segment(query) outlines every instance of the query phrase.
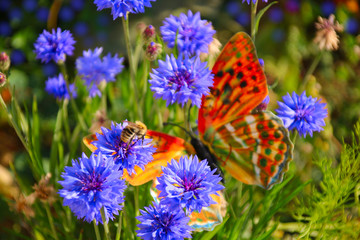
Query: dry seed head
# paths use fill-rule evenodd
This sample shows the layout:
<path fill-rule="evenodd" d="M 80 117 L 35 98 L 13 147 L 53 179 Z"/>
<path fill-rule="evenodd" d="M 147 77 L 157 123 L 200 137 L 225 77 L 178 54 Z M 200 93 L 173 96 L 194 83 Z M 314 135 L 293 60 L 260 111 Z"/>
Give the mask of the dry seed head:
<path fill-rule="evenodd" d="M 337 50 L 339 46 L 339 38 L 336 32 L 336 31 L 339 32 L 343 31 L 343 26 L 338 23 L 340 22 L 335 21 L 335 15 L 331 14 L 328 19 L 320 17 L 318 17 L 318 22 L 314 24 L 317 29 L 316 36 L 314 40 L 314 42 L 318 45 L 321 50 L 329 50 L 327 51 Z"/>

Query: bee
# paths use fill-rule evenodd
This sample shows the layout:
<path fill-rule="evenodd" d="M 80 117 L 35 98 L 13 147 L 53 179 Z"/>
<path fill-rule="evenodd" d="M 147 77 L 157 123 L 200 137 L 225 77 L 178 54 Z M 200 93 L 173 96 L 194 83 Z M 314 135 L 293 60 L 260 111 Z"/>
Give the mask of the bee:
<path fill-rule="evenodd" d="M 127 121 L 128 125 L 122 130 L 121 137 L 121 141 L 125 143 L 127 143 L 127 149 L 135 137 L 136 136 L 138 141 L 141 137 L 143 143 L 143 141 L 147 132 L 147 126 L 143 123 L 139 121 L 136 121 L 135 123 Z"/>

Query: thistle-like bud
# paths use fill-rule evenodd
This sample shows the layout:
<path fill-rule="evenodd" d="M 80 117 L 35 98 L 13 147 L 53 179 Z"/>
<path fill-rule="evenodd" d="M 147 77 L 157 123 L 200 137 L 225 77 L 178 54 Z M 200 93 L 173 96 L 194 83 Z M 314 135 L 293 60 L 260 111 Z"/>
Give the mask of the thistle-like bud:
<path fill-rule="evenodd" d="M 338 23 L 340 22 L 335 21 L 335 17 L 332 13 L 329 17 L 329 19 L 318 17 L 318 22 L 314 24 L 317 29 L 316 36 L 314 40 L 314 42 L 318 45 L 321 50 L 329 50 L 327 51 L 337 50 L 339 46 L 339 39 L 337 34 L 336 31 L 340 32 L 343 31 L 343 26 Z"/>
<path fill-rule="evenodd" d="M 10 65 L 10 61 L 11 62 L 9 57 L 5 52 L 1 52 L 0 55 L 0 70 L 1 72 L 5 72 L 9 69 Z"/>
<path fill-rule="evenodd" d="M 7 80 L 6 75 L 1 72 L 0 73 L 0 88 L 4 86 L 5 85 Z"/>
<path fill-rule="evenodd" d="M 151 42 L 146 46 L 145 53 L 146 58 L 150 61 L 154 61 L 157 57 L 162 51 L 162 45 L 157 43 Z"/>
<path fill-rule="evenodd" d="M 149 42 L 153 40 L 154 40 L 154 39 L 156 35 L 155 29 L 152 25 L 148 25 L 144 30 L 142 34 L 144 42 Z"/>
<path fill-rule="evenodd" d="M 27 196 L 22 195 L 24 194 L 20 194 L 14 198 L 14 200 L 15 202 L 10 204 L 10 209 L 11 209 L 19 213 L 22 213 L 26 216 L 24 217 L 30 218 L 35 216 L 35 213 L 32 207 L 33 202 L 34 204 L 35 198 L 34 194 L 31 194 Z"/>
<path fill-rule="evenodd" d="M 96 132 L 100 133 L 101 131 L 101 127 L 111 128 L 110 127 L 110 122 L 108 118 L 105 110 L 99 110 L 97 111 L 96 112 L 94 118 L 92 122 L 92 124 L 89 130 L 92 133 L 96 133 Z"/>

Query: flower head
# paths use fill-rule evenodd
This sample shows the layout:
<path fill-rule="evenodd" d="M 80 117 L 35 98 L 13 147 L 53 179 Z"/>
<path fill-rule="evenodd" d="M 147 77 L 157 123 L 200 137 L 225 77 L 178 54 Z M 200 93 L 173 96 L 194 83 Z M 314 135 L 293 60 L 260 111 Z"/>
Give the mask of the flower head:
<path fill-rule="evenodd" d="M 123 192 L 126 187 L 124 180 L 120 180 L 122 173 L 112 161 L 104 157 L 101 153 L 97 154 L 92 154 L 89 159 L 85 154 L 78 160 L 72 160 L 72 166 L 67 166 L 61 176 L 64 180 L 59 182 L 63 187 L 63 189 L 59 190 L 59 195 L 64 198 L 63 203 L 64 206 L 69 206 L 72 212 L 76 215 L 78 219 L 83 219 L 90 223 L 94 219 L 98 222 L 103 223 L 100 211 L 104 207 L 105 216 L 107 221 L 114 218 L 122 208 L 121 204 L 124 200 Z"/>
<path fill-rule="evenodd" d="M 246 0 L 242 0 L 242 4 L 243 3 L 246 1 L 248 5 L 249 3 L 250 5 L 251 0 Z M 255 4 L 257 0 L 252 0 L 253 4 Z M 263 0 L 263 2 L 268 2 L 268 0 Z"/>
<path fill-rule="evenodd" d="M 216 194 L 217 191 L 221 190 L 225 187 L 220 184 L 221 178 L 219 175 L 214 175 L 217 169 L 211 170 L 206 160 L 199 161 L 197 155 L 188 157 L 184 156 L 180 158 L 179 162 L 173 159 L 167 166 L 162 168 L 163 172 L 163 175 L 157 178 L 160 183 L 155 187 L 161 192 L 159 195 L 162 203 L 170 205 L 174 207 L 186 208 L 186 212 L 191 212 L 196 211 L 201 212 L 202 207 L 207 207 L 215 203 L 210 196 L 212 194 Z"/>
<path fill-rule="evenodd" d="M 67 55 L 71 56 L 73 54 L 74 46 L 75 42 L 70 31 L 66 30 L 62 32 L 60 28 L 57 28 L 57 30 L 53 29 L 51 33 L 45 30 L 40 35 L 34 45 L 35 48 L 36 58 L 41 60 L 43 62 L 47 63 L 53 59 L 56 63 L 64 62 Z"/>
<path fill-rule="evenodd" d="M 326 103 L 321 103 L 321 100 L 316 100 L 318 98 L 306 97 L 305 91 L 299 96 L 294 91 L 291 97 L 289 93 L 285 96 L 282 97 L 284 102 L 278 102 L 279 108 L 275 110 L 283 121 L 285 126 L 290 130 L 297 129 L 297 130 L 301 136 L 305 137 L 307 133 L 312 137 L 313 130 L 319 132 L 324 129 L 321 127 L 325 125 L 324 119 L 327 115 Z"/>
<path fill-rule="evenodd" d="M 190 220 L 181 209 L 172 209 L 165 205 L 158 204 L 154 202 L 153 204 L 154 206 L 145 207 L 145 211 L 140 209 L 141 215 L 135 218 L 142 223 L 136 225 L 141 229 L 136 230 L 137 236 L 143 239 L 148 240 L 154 239 L 159 240 L 164 240 L 162 239 L 171 240 L 169 239 L 181 240 L 185 238 L 191 238 L 191 231 L 193 229 L 189 226 L 187 224 Z"/>
<path fill-rule="evenodd" d="M 339 39 L 337 33 L 336 35 L 336 31 L 340 32 L 343 30 L 343 26 L 338 23 L 339 22 L 333 22 L 335 21 L 335 17 L 332 13 L 329 17 L 329 19 L 318 17 L 318 21 L 315 25 L 317 29 L 316 36 L 314 40 L 314 42 L 318 45 L 321 50 L 325 49 L 329 51 L 338 49 Z"/>
<path fill-rule="evenodd" d="M 100 152 L 105 156 L 113 160 L 117 164 L 119 169 L 126 169 L 130 174 L 135 172 L 134 169 L 135 166 L 140 166 L 143 170 L 145 165 L 153 160 L 152 154 L 157 150 L 150 144 L 152 140 L 148 138 L 143 140 L 135 136 L 131 142 L 131 143 L 121 141 L 121 136 L 123 129 L 129 124 L 125 121 L 121 124 L 115 123 L 117 124 L 112 123 L 111 129 L 101 127 L 102 134 L 96 133 L 97 138 L 98 140 L 94 141 L 93 145 L 97 147 L 96 153 Z"/>
<path fill-rule="evenodd" d="M 269 103 L 270 99 L 269 95 L 267 95 L 263 101 L 254 109 L 255 111 L 256 112 L 265 111 Z"/>
<path fill-rule="evenodd" d="M 100 56 L 103 50 L 101 47 L 97 48 L 93 51 L 91 49 L 83 52 L 83 57 L 79 57 L 76 61 L 76 66 L 78 73 L 85 82 L 88 88 L 90 93 L 90 97 L 93 97 L 97 95 L 101 97 L 101 93 L 97 86 L 103 81 L 112 82 L 116 80 L 115 76 L 121 72 L 123 68 L 122 61 L 123 63 L 123 58 L 118 58 L 117 54 L 113 57 L 109 54 L 101 59 Z"/>
<path fill-rule="evenodd" d="M 167 101 L 167 105 L 177 102 L 183 106 L 188 100 L 191 100 L 193 105 L 200 107 L 201 105 L 201 99 L 202 95 L 209 95 L 209 89 L 213 84 L 213 75 L 210 70 L 206 66 L 206 62 L 201 62 L 199 57 L 190 58 L 186 55 L 184 59 L 181 54 L 177 59 L 172 55 L 167 55 L 165 61 L 159 60 L 159 68 L 153 69 L 153 73 L 150 73 L 151 78 L 148 82 L 151 84 L 150 89 L 155 92 L 154 96 L 157 98 L 162 98 Z"/>
<path fill-rule="evenodd" d="M 97 6 L 97 11 L 102 10 L 106 8 L 111 8 L 111 12 L 113 16 L 113 20 L 114 20 L 119 17 L 124 17 L 126 20 L 127 16 L 127 12 L 134 13 L 144 12 L 146 6 L 147 7 L 151 7 L 151 1 L 156 1 L 154 0 L 94 0 L 94 2 Z"/>
<path fill-rule="evenodd" d="M 70 97 L 70 95 L 66 86 L 66 83 L 62 74 L 61 73 L 56 77 L 50 78 L 46 81 L 45 85 L 45 90 L 50 94 L 54 96 L 55 98 L 60 99 L 69 99 Z M 69 87 L 69 89 L 72 95 L 72 97 L 76 97 L 77 96 L 74 84 L 70 84 Z"/>
<path fill-rule="evenodd" d="M 178 18 L 172 15 L 163 22 L 164 25 L 160 27 L 160 30 L 164 40 L 168 45 L 168 47 L 173 48 L 176 42 L 178 48 L 180 52 L 189 54 L 193 55 L 196 54 L 200 54 L 201 52 L 208 53 L 208 49 L 209 45 L 213 40 L 213 36 L 216 31 L 212 28 L 212 24 L 205 20 L 201 20 L 199 11 L 194 14 L 189 10 L 187 16 L 182 12 Z"/>

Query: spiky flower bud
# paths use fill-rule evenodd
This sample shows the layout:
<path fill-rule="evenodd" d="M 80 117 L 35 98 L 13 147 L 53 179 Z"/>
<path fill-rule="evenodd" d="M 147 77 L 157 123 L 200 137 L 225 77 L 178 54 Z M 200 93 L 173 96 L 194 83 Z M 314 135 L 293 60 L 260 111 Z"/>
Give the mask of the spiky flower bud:
<path fill-rule="evenodd" d="M 157 57 L 162 51 L 162 45 L 157 43 L 152 42 L 146 46 L 145 54 L 146 58 L 150 61 L 154 61 Z"/>
<path fill-rule="evenodd" d="M 149 42 L 153 40 L 154 40 L 154 39 L 156 35 L 155 29 L 152 25 L 148 25 L 144 30 L 142 34 L 144 42 Z"/>
<path fill-rule="evenodd" d="M 48 202 L 51 203 L 55 201 L 55 198 L 56 192 L 54 188 L 50 183 L 51 174 L 49 172 L 47 175 L 42 177 L 38 184 L 35 184 L 33 187 L 34 191 L 35 189 L 35 194 L 36 198 L 37 198 L 44 202 Z"/>
<path fill-rule="evenodd" d="M 9 57 L 6 52 L 1 52 L 0 55 L 0 71 L 4 72 L 8 70 L 10 66 L 10 62 L 11 62 Z"/>
<path fill-rule="evenodd" d="M 1 72 L 0 73 L 0 88 L 4 86 L 5 85 L 7 80 L 6 75 Z"/>

